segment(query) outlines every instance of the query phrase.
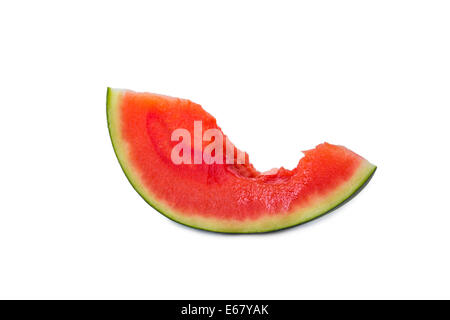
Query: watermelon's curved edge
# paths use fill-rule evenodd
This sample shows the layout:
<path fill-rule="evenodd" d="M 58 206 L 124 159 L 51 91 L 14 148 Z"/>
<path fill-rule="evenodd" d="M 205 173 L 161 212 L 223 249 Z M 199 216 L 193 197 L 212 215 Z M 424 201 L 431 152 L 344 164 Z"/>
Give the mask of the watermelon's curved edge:
<path fill-rule="evenodd" d="M 350 194 L 347 198 L 342 199 L 342 201 L 329 209 L 328 210 L 309 219 L 285 228 L 283 229 L 276 229 L 268 231 L 266 232 L 273 232 L 282 231 L 288 229 L 310 222 L 330 213 L 339 208 L 351 200 L 365 188 L 370 181 L 374 175 L 377 168 L 376 166 L 373 166 L 373 168 L 369 173 L 369 174 L 366 179 L 362 181 L 360 185 L 356 188 L 354 192 Z"/>
<path fill-rule="evenodd" d="M 162 211 L 145 197 L 143 192 L 140 187 L 136 185 L 137 177 L 133 177 L 133 173 L 129 170 L 122 159 L 122 156 L 120 150 L 120 146 L 114 141 L 117 141 L 116 136 L 118 133 L 115 132 L 118 128 L 117 124 L 113 124 L 115 120 L 112 114 L 113 113 L 116 101 L 122 89 L 115 89 L 107 87 L 107 99 L 106 107 L 107 115 L 108 129 L 114 152 L 118 160 L 122 170 L 131 185 L 140 196 L 153 208 L 165 216 L 166 216 Z"/>
<path fill-rule="evenodd" d="M 114 152 L 118 160 L 122 170 L 131 185 L 134 189 L 144 200 L 148 204 L 154 209 L 169 219 L 187 226 L 190 227 L 197 228 L 181 222 L 174 219 L 168 215 L 161 209 L 146 197 L 145 193 L 144 188 L 136 183 L 138 179 L 127 167 L 124 160 L 122 158 L 124 152 L 121 147 L 117 141 L 118 133 L 118 123 L 114 123 L 118 120 L 113 116 L 114 109 L 117 108 L 117 101 L 121 92 L 126 90 L 118 89 L 114 89 L 110 87 L 107 87 L 106 104 L 106 113 L 107 117 L 108 129 Z M 210 231 L 205 229 L 203 230 Z"/>
<path fill-rule="evenodd" d="M 297 221 L 291 223 L 286 223 L 270 228 L 257 228 L 253 227 L 245 228 L 235 228 L 231 226 L 218 227 L 222 222 L 200 217 L 198 220 L 210 221 L 205 224 L 214 225 L 208 228 L 199 226 L 199 223 L 189 223 L 183 220 L 181 216 L 177 219 L 177 214 L 163 204 L 157 205 L 157 201 L 154 196 L 150 195 L 141 184 L 138 176 L 131 170 L 127 166 L 125 157 L 126 151 L 126 146 L 120 143 L 118 117 L 113 116 L 116 111 L 120 93 L 125 90 L 108 88 L 107 89 L 107 112 L 108 128 L 114 151 L 121 167 L 128 180 L 137 193 L 154 209 L 169 219 L 186 226 L 197 229 L 212 232 L 228 234 L 255 234 L 275 232 L 291 228 L 311 221 L 333 211 L 347 202 L 355 196 L 366 186 L 373 176 L 377 167 L 366 160 L 364 160 L 352 179 L 356 179 L 354 184 L 349 183 L 349 186 L 337 192 L 338 196 L 332 196 L 327 199 L 329 204 L 325 206 L 317 212 L 310 214 L 305 217 L 298 219 L 292 218 Z M 295 211 L 289 214 L 290 217 L 300 214 Z M 273 226 L 274 224 L 268 223 Z"/>

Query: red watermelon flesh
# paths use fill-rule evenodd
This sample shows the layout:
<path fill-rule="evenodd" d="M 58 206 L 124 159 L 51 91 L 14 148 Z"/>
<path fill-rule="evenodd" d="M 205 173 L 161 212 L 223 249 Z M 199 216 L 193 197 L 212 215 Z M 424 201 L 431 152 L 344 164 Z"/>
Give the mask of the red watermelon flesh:
<path fill-rule="evenodd" d="M 132 185 L 143 198 L 156 209 L 173 220 L 196 228 L 220 232 L 251 233 L 272 231 L 303 223 L 324 214 L 342 203 L 360 190 L 374 173 L 376 167 L 360 156 L 345 147 L 324 143 L 311 150 L 306 151 L 295 169 L 289 170 L 282 168 L 263 173 L 259 172 L 250 164 L 248 155 L 237 149 L 227 147 L 225 134 L 223 141 L 223 163 L 210 163 L 204 158 L 197 164 L 175 164 L 171 158 L 172 150 L 180 141 L 172 141 L 171 136 L 175 129 L 183 128 L 190 132 L 192 141 L 190 150 L 192 159 L 202 154 L 210 142 L 202 140 L 201 145 L 194 146 L 194 121 L 201 121 L 202 133 L 210 129 L 219 129 L 216 120 L 199 105 L 190 101 L 161 95 L 108 88 L 107 101 L 107 111 L 110 134 L 116 154 L 125 173 Z M 237 163 L 238 156 L 246 162 Z"/>

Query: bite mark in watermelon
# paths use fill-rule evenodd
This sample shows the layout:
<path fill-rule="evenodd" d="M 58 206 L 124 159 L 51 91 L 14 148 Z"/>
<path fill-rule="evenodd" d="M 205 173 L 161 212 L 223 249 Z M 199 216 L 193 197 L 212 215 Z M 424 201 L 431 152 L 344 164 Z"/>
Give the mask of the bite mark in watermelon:
<path fill-rule="evenodd" d="M 220 130 L 215 119 L 199 105 L 190 101 L 161 95 L 108 88 L 107 95 L 107 114 L 109 130 L 114 149 L 122 168 L 133 187 L 151 206 L 172 220 L 195 228 L 218 232 L 235 233 L 259 233 L 283 229 L 309 221 L 326 213 L 340 205 L 357 193 L 370 180 L 377 167 L 345 147 L 324 143 L 311 150 L 305 151 L 296 168 L 289 170 L 282 168 L 264 173 L 258 171 L 248 162 L 248 155 L 244 164 L 222 162 L 210 164 L 175 164 L 171 159 L 171 152 L 178 142 L 170 140 L 174 129 L 184 128 L 193 133 L 194 121 L 201 121 L 204 130 L 211 129 Z M 224 158 L 226 153 L 224 141 Z M 207 143 L 202 145 L 203 150 Z"/>

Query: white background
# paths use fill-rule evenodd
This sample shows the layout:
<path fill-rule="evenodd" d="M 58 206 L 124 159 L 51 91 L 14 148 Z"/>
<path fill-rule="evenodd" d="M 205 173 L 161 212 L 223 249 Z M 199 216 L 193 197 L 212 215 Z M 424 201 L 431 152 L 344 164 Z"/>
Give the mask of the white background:
<path fill-rule="evenodd" d="M 450 88 L 450 2 L 444 1 L 106 1 L 3 1 L 0 5 L 0 135 L 1 139 L 0 218 L 0 298 L 236 298 L 294 299 L 313 298 L 450 298 L 449 128 Z M 105 106 L 106 86 L 166 94 L 190 99 L 204 106 L 238 147 L 248 152 L 258 170 L 281 166 L 295 168 L 302 151 L 324 141 L 345 145 L 378 166 L 378 170 L 367 188 L 348 204 L 328 216 L 284 232 L 255 236 L 231 236 L 198 231 L 173 223 L 149 207 L 129 185 L 115 157 L 107 131 Z"/>

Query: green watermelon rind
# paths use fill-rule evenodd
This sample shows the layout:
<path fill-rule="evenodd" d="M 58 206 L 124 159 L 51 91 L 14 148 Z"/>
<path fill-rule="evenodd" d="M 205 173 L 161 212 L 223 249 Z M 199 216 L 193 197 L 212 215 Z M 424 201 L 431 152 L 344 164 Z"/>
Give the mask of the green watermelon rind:
<path fill-rule="evenodd" d="M 140 181 L 137 171 L 129 167 L 126 157 L 126 143 L 120 138 L 119 127 L 118 123 L 119 119 L 116 115 L 118 98 L 122 90 L 118 89 L 107 88 L 107 116 L 109 133 L 115 154 L 124 173 L 131 185 L 142 198 L 153 208 L 164 216 L 178 223 L 197 229 L 215 232 L 233 234 L 247 234 L 272 232 L 290 228 L 309 222 L 333 211 L 347 202 L 355 196 L 366 186 L 373 176 L 377 167 L 364 160 L 354 176 L 356 176 L 354 183 L 348 183 L 348 187 L 343 187 L 333 196 L 320 200 L 310 208 L 305 208 L 310 210 L 325 204 L 324 208 L 312 214 L 302 214 L 300 210 L 289 213 L 288 216 L 293 221 L 282 223 L 271 223 L 270 219 L 277 221 L 276 217 L 268 217 L 268 221 L 264 227 L 259 227 L 251 226 L 259 221 L 236 221 L 232 222 L 200 217 L 183 216 L 183 213 L 179 213 L 171 209 L 169 205 L 165 205 L 161 200 L 158 201 L 155 196 L 150 193 Z M 190 223 L 185 220 L 199 220 L 198 222 Z M 289 220 L 283 217 L 279 220 Z M 233 226 L 235 223 L 237 227 Z"/>

